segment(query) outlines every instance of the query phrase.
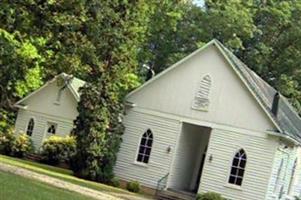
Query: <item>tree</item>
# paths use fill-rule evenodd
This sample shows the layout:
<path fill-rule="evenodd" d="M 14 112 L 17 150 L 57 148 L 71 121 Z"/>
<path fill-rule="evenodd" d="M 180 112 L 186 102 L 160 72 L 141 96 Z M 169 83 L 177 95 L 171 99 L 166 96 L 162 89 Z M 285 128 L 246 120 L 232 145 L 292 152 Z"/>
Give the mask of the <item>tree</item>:
<path fill-rule="evenodd" d="M 81 91 L 81 99 L 78 107 L 79 115 L 75 122 L 74 134 L 77 140 L 78 151 L 73 161 L 73 170 L 79 176 L 94 180 L 105 182 L 109 182 L 113 176 L 113 166 L 116 160 L 116 154 L 119 148 L 123 127 L 121 121 L 121 115 L 123 111 L 122 98 L 127 90 L 131 88 L 132 83 L 136 83 L 136 79 L 132 72 L 136 72 L 137 62 L 136 56 L 138 51 L 138 47 L 143 38 L 147 16 L 148 6 L 143 0 L 129 2 L 116 0 L 104 2 L 96 1 L 91 0 L 85 4 L 86 20 L 84 24 L 86 38 L 93 48 L 90 49 L 89 54 L 94 60 L 90 66 L 91 70 L 88 73 L 89 83 L 84 86 Z"/>
<path fill-rule="evenodd" d="M 172 64 L 173 64 L 194 50 L 199 46 L 200 36 L 202 32 L 202 28 L 199 27 L 199 22 L 202 17 L 203 11 L 197 7 L 193 5 L 191 1 L 177 0 L 175 1 L 167 0 L 161 1 L 153 1 L 152 5 L 153 7 L 146 33 L 146 39 L 139 52 L 139 61 L 141 66 L 146 65 L 152 68 L 155 72 L 159 72 Z"/>
<path fill-rule="evenodd" d="M 13 105 L 16 101 L 18 99 L 23 96 L 26 92 L 34 90 L 42 84 L 41 80 L 40 65 L 41 60 L 39 53 L 30 40 L 20 41 L 18 32 L 12 34 L 0 28 L 0 83 L 0 130 L 1 132 L 11 124 L 13 123 L 13 112 L 14 110 Z M 35 81 L 29 81 L 33 79 Z"/>

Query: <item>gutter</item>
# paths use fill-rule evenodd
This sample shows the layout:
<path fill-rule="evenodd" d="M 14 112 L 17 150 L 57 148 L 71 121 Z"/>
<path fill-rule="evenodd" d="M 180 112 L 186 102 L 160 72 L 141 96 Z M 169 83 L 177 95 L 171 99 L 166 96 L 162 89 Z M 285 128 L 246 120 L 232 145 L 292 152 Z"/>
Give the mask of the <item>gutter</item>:
<path fill-rule="evenodd" d="M 127 101 L 124 102 L 125 106 L 132 108 L 136 107 L 137 105 L 135 103 Z"/>
<path fill-rule="evenodd" d="M 28 105 L 24 106 L 18 104 L 15 104 L 14 107 L 25 110 L 27 110 L 28 106 L 26 106 Z"/>
<path fill-rule="evenodd" d="M 300 142 L 293 138 L 285 134 L 287 133 L 284 132 L 280 133 L 272 131 L 267 131 L 267 134 L 278 137 L 280 137 L 294 144 L 295 145 L 300 146 Z"/>

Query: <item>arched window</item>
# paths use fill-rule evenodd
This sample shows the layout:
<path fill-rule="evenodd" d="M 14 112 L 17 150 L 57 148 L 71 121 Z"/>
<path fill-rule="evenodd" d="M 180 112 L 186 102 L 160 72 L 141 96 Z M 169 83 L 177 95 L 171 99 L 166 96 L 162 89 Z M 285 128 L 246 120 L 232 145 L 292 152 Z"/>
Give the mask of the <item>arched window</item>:
<path fill-rule="evenodd" d="M 26 134 L 29 136 L 31 136 L 33 132 L 34 126 L 34 120 L 35 119 L 31 118 L 28 123 Z"/>
<path fill-rule="evenodd" d="M 245 151 L 242 149 L 240 149 L 235 155 L 232 162 L 231 170 L 229 180 L 228 182 L 231 184 L 234 184 L 240 186 L 242 185 L 243 178 L 245 170 L 247 159 L 247 157 Z"/>
<path fill-rule="evenodd" d="M 146 165 L 149 161 L 151 150 L 153 142 L 153 135 L 150 129 L 148 129 L 142 136 L 140 143 L 139 150 L 137 158 L 138 163 L 139 162 L 146 163 Z"/>
<path fill-rule="evenodd" d="M 202 79 L 199 86 L 193 101 L 192 108 L 198 110 L 208 110 L 209 104 L 209 96 L 211 85 L 212 84 L 211 77 L 208 75 L 207 75 L 202 78 Z"/>

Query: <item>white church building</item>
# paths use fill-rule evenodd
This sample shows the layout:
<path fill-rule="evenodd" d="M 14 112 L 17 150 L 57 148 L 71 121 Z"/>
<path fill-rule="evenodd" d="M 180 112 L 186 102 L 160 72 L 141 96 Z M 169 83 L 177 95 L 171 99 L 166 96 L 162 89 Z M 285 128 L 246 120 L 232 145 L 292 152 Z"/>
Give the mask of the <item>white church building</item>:
<path fill-rule="evenodd" d="M 38 151 L 44 140 L 53 135 L 65 136 L 70 134 L 73 128 L 73 122 L 76 118 L 78 116 L 77 105 L 80 98 L 79 88 L 83 86 L 85 82 L 70 75 L 63 73 L 54 77 L 54 78 L 38 89 L 25 97 L 16 103 L 15 106 L 19 109 L 15 126 L 16 134 L 25 133 L 31 137 L 36 151 Z"/>
<path fill-rule="evenodd" d="M 210 191 L 219 193 L 227 199 L 240 200 L 263 200 L 290 199 L 294 196 L 299 196 L 301 192 L 300 175 L 301 164 L 299 148 L 301 137 L 301 120 L 286 98 L 281 95 L 244 64 L 219 42 L 214 40 L 156 76 L 137 89 L 130 93 L 126 98 L 125 131 L 115 170 L 116 176 L 125 181 L 137 181 L 147 188 L 157 190 L 159 195 L 173 195 L 179 197 L 180 194 L 192 197 L 196 194 Z"/>
<path fill-rule="evenodd" d="M 114 171 L 117 177 L 125 181 L 137 181 L 145 188 L 156 191 L 159 197 L 166 195 L 186 198 L 193 197 L 197 194 L 210 191 L 219 193 L 225 198 L 235 200 L 286 200 L 301 195 L 301 152 L 299 147 L 301 140 L 301 120 L 286 98 L 281 95 L 244 64 L 220 43 L 214 40 L 159 74 L 128 95 L 125 100 L 126 108 L 124 119 L 125 131 Z M 85 82 L 67 74 L 60 74 L 36 91 L 21 100 L 15 105 L 19 110 L 16 122 L 16 131 L 30 135 L 37 149 L 43 141 L 51 135 L 68 135 L 73 127 L 73 121 L 78 114 L 77 109 L 77 104 L 80 98 L 79 89 Z"/>

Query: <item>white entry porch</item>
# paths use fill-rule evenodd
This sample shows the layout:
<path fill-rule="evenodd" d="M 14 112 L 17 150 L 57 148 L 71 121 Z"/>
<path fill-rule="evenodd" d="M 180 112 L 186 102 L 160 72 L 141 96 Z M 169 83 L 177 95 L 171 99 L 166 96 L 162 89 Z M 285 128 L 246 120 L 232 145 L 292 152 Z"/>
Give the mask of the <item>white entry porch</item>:
<path fill-rule="evenodd" d="M 167 183 L 167 188 L 180 191 L 191 192 L 196 193 L 198 189 L 202 173 L 203 166 L 205 161 L 206 153 L 209 141 L 211 129 L 212 128 L 200 126 L 187 123 L 183 123 L 180 135 L 177 143 L 169 177 Z"/>

